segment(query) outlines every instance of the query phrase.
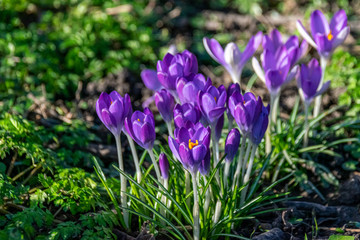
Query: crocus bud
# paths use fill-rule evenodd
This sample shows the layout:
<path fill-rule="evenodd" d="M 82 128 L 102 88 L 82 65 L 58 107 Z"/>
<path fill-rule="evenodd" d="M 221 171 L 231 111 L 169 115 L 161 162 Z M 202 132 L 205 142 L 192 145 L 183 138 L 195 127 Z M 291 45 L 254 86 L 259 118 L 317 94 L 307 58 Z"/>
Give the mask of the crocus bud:
<path fill-rule="evenodd" d="M 144 112 L 136 111 L 133 113 L 131 117 L 127 117 L 125 120 L 125 128 L 127 132 L 132 138 L 135 142 L 145 149 L 148 150 L 152 149 L 156 137 L 155 130 L 155 122 L 154 117 L 150 109 L 146 108 L 145 107 Z"/>
<path fill-rule="evenodd" d="M 321 79 L 322 73 L 321 68 L 317 60 L 316 59 L 312 59 L 309 63 L 308 65 L 302 64 L 301 67 L 299 75 L 298 73 L 297 81 L 301 97 L 302 97 L 305 103 L 309 105 L 316 96 L 320 95 L 325 91 L 327 90 L 330 84 L 330 81 L 327 82 L 318 90 Z"/>
<path fill-rule="evenodd" d="M 171 122 L 173 115 L 173 111 L 175 104 L 174 98 L 167 90 L 163 89 L 155 93 L 155 103 L 159 111 L 160 115 L 161 115 L 165 122 Z"/>
<path fill-rule="evenodd" d="M 266 106 L 268 107 L 262 106 L 261 112 L 259 116 L 255 121 L 255 122 L 252 127 L 251 136 L 250 134 L 250 139 L 253 144 L 257 145 L 261 142 L 262 138 L 263 138 L 268 126 L 269 119 L 270 105 Z"/>
<path fill-rule="evenodd" d="M 234 158 L 239 147 L 240 141 L 240 132 L 235 128 L 231 130 L 228 135 L 225 142 L 225 153 L 226 155 L 225 160 L 230 162 L 233 161 Z"/>
<path fill-rule="evenodd" d="M 161 174 L 163 178 L 164 179 L 168 179 L 169 177 L 169 163 L 167 157 L 164 153 L 161 153 L 159 156 L 159 163 Z"/>
<path fill-rule="evenodd" d="M 96 103 L 96 111 L 98 116 L 105 126 L 111 131 L 113 135 L 117 136 L 121 133 L 124 123 L 125 118 L 132 112 L 130 98 L 126 93 L 124 98 L 117 92 L 113 91 L 110 95 L 104 92 L 100 96 Z"/>

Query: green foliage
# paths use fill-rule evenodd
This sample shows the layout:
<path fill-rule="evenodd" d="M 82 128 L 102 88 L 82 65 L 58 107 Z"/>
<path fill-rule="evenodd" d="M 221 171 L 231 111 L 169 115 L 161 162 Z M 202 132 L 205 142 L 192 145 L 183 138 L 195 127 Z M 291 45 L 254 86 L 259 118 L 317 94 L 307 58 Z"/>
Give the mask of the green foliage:
<path fill-rule="evenodd" d="M 136 2 L 128 1 L 133 5 L 130 9 L 120 13 L 116 16 L 109 15 L 106 11 L 107 8 L 115 7 L 118 5 L 111 0 L 87 1 L 70 0 L 66 1 L 28 1 L 24 0 L 18 4 L 11 1 L 2 1 L 0 15 L 0 73 L 2 77 L 0 81 L 0 91 L 10 92 L 21 92 L 25 89 L 35 89 L 42 84 L 44 84 L 49 97 L 59 96 L 69 99 L 73 98 L 79 81 L 87 82 L 98 80 L 110 73 L 115 73 L 124 68 L 129 69 L 138 73 L 140 69 L 140 64 L 145 64 L 150 61 L 154 62 L 157 58 L 153 49 L 158 46 L 152 35 L 153 31 L 143 11 L 146 5 L 144 1 Z M 127 0 L 120 3 L 125 4 Z"/>
<path fill-rule="evenodd" d="M 349 236 L 337 235 L 334 235 L 330 236 L 329 240 L 353 240 L 356 238 L 352 236 Z"/>
<path fill-rule="evenodd" d="M 43 190 L 38 189 L 36 193 L 31 196 L 32 202 L 34 204 L 38 204 L 43 205 L 45 201 L 53 203 L 57 207 L 61 207 L 65 211 L 69 211 L 73 214 L 86 212 L 100 205 L 99 193 L 95 190 L 97 185 L 91 177 L 89 173 L 86 173 L 83 169 L 75 168 L 71 168 L 69 169 L 58 169 L 57 174 L 52 178 L 44 174 L 39 174 L 39 180 L 45 189 Z"/>
<path fill-rule="evenodd" d="M 53 221 L 53 215 L 49 211 L 45 211 L 38 207 L 31 207 L 24 210 L 13 215 L 6 215 L 9 219 L 9 223 L 5 226 L 3 230 L 0 230 L 0 239 L 35 239 L 33 238 L 39 234 L 37 233 L 46 227 L 52 226 Z"/>

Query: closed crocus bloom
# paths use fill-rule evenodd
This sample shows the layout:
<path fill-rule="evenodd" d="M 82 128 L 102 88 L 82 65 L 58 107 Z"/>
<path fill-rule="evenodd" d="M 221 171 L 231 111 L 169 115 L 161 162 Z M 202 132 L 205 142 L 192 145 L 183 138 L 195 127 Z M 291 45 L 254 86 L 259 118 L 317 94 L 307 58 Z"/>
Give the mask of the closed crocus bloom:
<path fill-rule="evenodd" d="M 131 117 L 127 117 L 125 120 L 125 128 L 127 132 L 135 142 L 145 149 L 149 150 L 152 149 L 155 139 L 156 135 L 155 134 L 155 124 L 154 117 L 150 109 L 146 108 L 145 107 L 144 112 L 136 111 L 133 113 Z"/>
<path fill-rule="evenodd" d="M 245 48 L 244 52 L 241 52 L 236 44 L 232 42 L 227 45 L 224 50 L 218 42 L 214 39 L 203 38 L 203 43 L 206 50 L 211 57 L 220 64 L 224 66 L 224 67 L 229 73 L 231 75 L 234 82 L 238 82 L 240 80 L 243 67 L 255 52 L 261 42 L 262 37 L 262 33 L 258 32 L 256 35 L 251 38 Z"/>
<path fill-rule="evenodd" d="M 121 133 L 124 123 L 125 118 L 132 112 L 130 98 L 126 93 L 123 99 L 120 94 L 114 91 L 110 95 L 104 92 L 100 96 L 96 103 L 96 111 L 98 116 L 105 126 L 111 131 L 113 135 L 117 136 Z"/>
<path fill-rule="evenodd" d="M 197 99 L 196 97 L 199 91 L 204 91 L 213 84 L 210 78 L 206 78 L 201 74 L 197 74 L 192 78 L 188 78 L 182 77 L 177 80 L 176 86 L 176 90 L 179 97 L 181 103 L 190 103 L 195 104 Z"/>
<path fill-rule="evenodd" d="M 326 82 L 321 88 L 322 89 L 318 89 L 320 84 L 321 80 L 322 73 L 321 68 L 317 60 L 316 59 L 312 59 L 308 64 L 309 65 L 302 64 L 301 67 L 300 71 L 297 78 L 298 87 L 299 87 L 300 94 L 306 104 L 309 105 L 316 96 L 320 95 L 327 90 L 330 84 L 330 81 Z"/>
<path fill-rule="evenodd" d="M 159 111 L 160 115 L 161 115 L 165 122 L 171 122 L 173 115 L 173 111 L 175 104 L 174 98 L 167 90 L 163 89 L 155 93 L 155 103 Z"/>
<path fill-rule="evenodd" d="M 251 142 L 255 145 L 258 146 L 263 138 L 268 126 L 269 122 L 270 105 L 266 106 L 268 107 L 262 106 L 262 107 L 261 111 L 257 119 L 255 119 L 252 129 L 250 137 Z"/>
<path fill-rule="evenodd" d="M 240 144 L 240 137 L 241 139 L 240 132 L 235 128 L 231 130 L 228 135 L 225 142 L 225 153 L 226 155 L 225 160 L 230 162 L 233 161 Z"/>
<path fill-rule="evenodd" d="M 211 133 L 209 127 L 205 128 L 201 123 L 197 123 L 193 128 L 185 128 L 183 127 L 175 129 L 174 139 L 169 136 L 169 146 L 175 157 L 181 162 L 185 169 L 189 170 L 192 173 L 196 173 L 199 169 L 202 164 L 205 166 L 204 171 L 207 163 L 202 161 L 207 160 L 205 159 L 209 150 L 210 141 Z"/>
<path fill-rule="evenodd" d="M 169 177 L 169 163 L 167 157 L 164 153 L 161 153 L 159 156 L 159 165 L 162 177 L 164 178 L 162 179 L 168 179 Z"/>
<path fill-rule="evenodd" d="M 203 115 L 204 120 L 208 123 L 206 124 L 212 125 L 216 124 L 217 120 L 222 116 L 225 110 L 226 110 L 225 105 L 227 99 L 227 95 L 225 87 L 222 84 L 218 89 L 214 86 L 210 86 L 205 92 L 201 91 L 198 94 L 198 104 L 201 111 Z"/>
<path fill-rule="evenodd" d="M 300 33 L 305 40 L 311 45 L 316 48 L 320 55 L 325 58 L 329 58 L 336 47 L 343 43 L 349 33 L 350 29 L 347 23 L 347 18 L 346 14 L 344 10 L 340 10 L 334 15 L 329 24 L 322 12 L 316 9 L 311 15 L 310 20 L 311 37 L 305 29 L 302 23 L 298 19 L 297 24 L 297 28 Z"/>
<path fill-rule="evenodd" d="M 228 86 L 227 95 L 227 110 L 226 108 L 227 115 L 229 122 L 232 121 L 233 121 L 233 117 L 230 111 L 229 106 L 229 99 L 231 95 L 235 92 L 237 92 L 241 93 L 240 85 L 237 83 L 232 83 L 234 84 L 230 84 L 229 88 Z"/>
<path fill-rule="evenodd" d="M 247 137 L 251 134 L 253 124 L 258 117 L 261 111 L 262 106 L 263 106 L 261 97 L 256 98 L 254 94 L 250 92 L 245 93 L 243 96 L 240 93 L 236 92 L 229 98 L 229 108 L 242 134 Z"/>
<path fill-rule="evenodd" d="M 224 114 L 222 114 L 218 119 L 215 126 L 215 132 L 214 130 L 215 136 L 215 140 L 218 142 L 220 140 L 222 131 L 224 124 Z"/>
<path fill-rule="evenodd" d="M 201 117 L 201 114 L 199 108 L 189 103 L 182 104 L 184 105 L 176 104 L 176 105 L 173 112 L 174 114 L 174 119 L 175 127 L 178 128 L 184 127 L 187 128 L 194 127 L 199 121 Z"/>
<path fill-rule="evenodd" d="M 307 50 L 308 45 L 306 41 L 303 41 L 299 47 L 299 41 L 297 36 L 291 36 L 284 44 L 282 38 L 281 34 L 277 29 L 273 29 L 270 33 L 269 35 L 265 35 L 263 39 L 263 48 L 269 51 L 273 54 L 275 55 L 278 50 L 279 49 L 283 46 L 285 46 L 288 57 L 290 63 L 290 67 L 292 67 L 297 63 L 300 58 L 304 56 Z"/>
<path fill-rule="evenodd" d="M 184 52 L 173 55 L 169 53 L 166 54 L 162 61 L 159 60 L 157 64 L 157 73 L 158 79 L 164 88 L 171 90 L 176 90 L 176 83 L 177 79 L 183 77 L 191 79 L 198 73 L 198 63 L 195 55 L 190 52 L 186 50 Z"/>
<path fill-rule="evenodd" d="M 146 87 L 151 90 L 156 91 L 160 90 L 162 86 L 158 79 L 156 71 L 151 69 L 146 69 L 141 72 L 141 77 Z"/>

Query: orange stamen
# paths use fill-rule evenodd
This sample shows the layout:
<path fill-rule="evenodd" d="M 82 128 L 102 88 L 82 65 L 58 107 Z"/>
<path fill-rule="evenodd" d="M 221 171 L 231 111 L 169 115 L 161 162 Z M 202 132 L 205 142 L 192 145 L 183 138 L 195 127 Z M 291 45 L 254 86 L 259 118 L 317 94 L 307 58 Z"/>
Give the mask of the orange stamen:
<path fill-rule="evenodd" d="M 140 122 L 140 119 L 139 118 L 136 120 Z"/>
<path fill-rule="evenodd" d="M 328 35 L 327 34 L 327 38 L 330 42 L 332 40 L 334 36 L 332 34 L 331 29 Z"/>
<path fill-rule="evenodd" d="M 189 139 L 189 149 L 191 150 L 193 147 L 198 146 L 199 142 L 198 144 L 198 140 L 197 139 L 195 143 L 191 142 L 191 139 Z"/>

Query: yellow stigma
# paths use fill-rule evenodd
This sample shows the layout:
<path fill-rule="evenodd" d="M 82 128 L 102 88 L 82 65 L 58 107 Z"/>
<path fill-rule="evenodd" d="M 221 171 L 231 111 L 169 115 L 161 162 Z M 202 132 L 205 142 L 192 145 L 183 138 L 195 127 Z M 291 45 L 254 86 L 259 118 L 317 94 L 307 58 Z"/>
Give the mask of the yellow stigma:
<path fill-rule="evenodd" d="M 140 122 L 140 119 L 139 118 L 136 120 Z"/>
<path fill-rule="evenodd" d="M 189 149 L 191 150 L 193 147 L 198 146 L 198 141 L 197 139 L 195 143 L 191 142 L 191 139 L 189 139 Z"/>
<path fill-rule="evenodd" d="M 114 104 L 113 103 L 113 102 L 112 100 L 110 105 Z"/>
<path fill-rule="evenodd" d="M 214 97 L 215 102 L 218 100 L 216 99 L 218 98 Z"/>
<path fill-rule="evenodd" d="M 246 103 L 244 99 L 243 102 L 244 105 Z"/>
<path fill-rule="evenodd" d="M 330 31 L 328 35 L 327 34 L 327 38 L 330 42 L 333 38 L 333 36 L 331 30 Z"/>

